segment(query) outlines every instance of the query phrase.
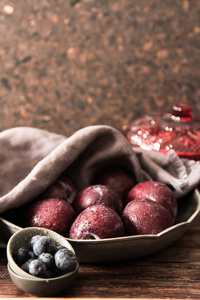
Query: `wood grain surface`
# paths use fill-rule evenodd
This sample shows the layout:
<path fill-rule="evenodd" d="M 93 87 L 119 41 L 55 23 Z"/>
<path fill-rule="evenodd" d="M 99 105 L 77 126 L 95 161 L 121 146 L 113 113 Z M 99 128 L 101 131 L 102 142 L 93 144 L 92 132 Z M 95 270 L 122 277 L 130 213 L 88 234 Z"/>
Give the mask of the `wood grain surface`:
<path fill-rule="evenodd" d="M 161 251 L 150 256 L 134 261 L 130 261 L 118 263 L 96 265 L 88 264 L 81 264 L 77 277 L 73 284 L 66 290 L 54 297 L 59 298 L 110 298 L 161 299 L 200 299 L 200 215 L 198 215 L 191 225 L 187 232 L 172 245 Z M 33 296 L 26 294 L 18 289 L 12 282 L 9 276 L 6 265 L 7 265 L 6 253 L 5 249 L 0 249 L 0 298 L 28 298 Z"/>

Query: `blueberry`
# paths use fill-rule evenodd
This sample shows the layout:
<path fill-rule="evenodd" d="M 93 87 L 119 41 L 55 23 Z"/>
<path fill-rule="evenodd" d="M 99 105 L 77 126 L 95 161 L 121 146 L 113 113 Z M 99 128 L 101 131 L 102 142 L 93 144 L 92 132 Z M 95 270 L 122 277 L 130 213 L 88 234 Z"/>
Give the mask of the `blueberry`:
<path fill-rule="evenodd" d="M 30 262 L 34 259 L 29 259 L 21 265 L 21 269 L 25 270 L 24 271 L 29 273 L 29 266 Z"/>
<path fill-rule="evenodd" d="M 66 247 L 61 245 L 59 245 L 55 247 L 55 254 L 58 250 L 62 249 L 66 249 Z"/>
<path fill-rule="evenodd" d="M 54 257 L 56 266 L 61 270 L 65 272 L 69 272 L 75 269 L 77 262 L 75 254 L 73 252 L 66 248 L 62 248 L 64 249 L 61 249 L 56 252 Z"/>
<path fill-rule="evenodd" d="M 28 259 L 28 250 L 26 248 L 22 247 L 21 247 L 17 249 L 16 249 L 13 254 L 13 257 L 16 263 L 20 266 Z"/>
<path fill-rule="evenodd" d="M 13 257 L 22 269 L 27 272 L 36 277 L 49 278 L 59 276 L 64 273 L 69 272 L 75 269 L 77 262 L 75 254 L 64 246 L 57 246 L 52 238 L 47 236 L 41 235 L 34 235 L 29 241 L 27 249 L 22 246 L 13 253 Z"/>
<path fill-rule="evenodd" d="M 47 265 L 45 266 L 49 269 L 52 269 L 54 266 L 54 256 L 50 253 L 45 253 L 47 252 L 40 254 L 38 258 L 38 259 L 42 261 Z"/>
<path fill-rule="evenodd" d="M 34 253 L 32 252 L 34 251 L 28 251 L 28 258 L 31 259 L 35 259 L 36 257 Z"/>
<path fill-rule="evenodd" d="M 34 276 L 39 277 L 46 277 L 46 267 L 45 263 L 38 259 L 35 259 L 31 261 L 29 265 L 29 273 Z"/>
<path fill-rule="evenodd" d="M 43 253 L 46 252 L 53 254 L 55 251 L 55 245 L 54 241 L 49 237 L 47 236 L 43 236 L 37 240 L 33 243 L 33 251 L 36 256 L 38 256 Z"/>
<path fill-rule="evenodd" d="M 56 277 L 56 275 L 54 271 L 55 270 L 51 270 L 47 269 L 44 274 L 45 279 L 46 278 L 49 278 Z"/>
<path fill-rule="evenodd" d="M 29 242 L 28 246 L 30 250 L 33 250 L 33 244 L 37 241 L 42 237 L 44 236 L 41 235 L 36 235 L 32 236 L 32 237 Z"/>

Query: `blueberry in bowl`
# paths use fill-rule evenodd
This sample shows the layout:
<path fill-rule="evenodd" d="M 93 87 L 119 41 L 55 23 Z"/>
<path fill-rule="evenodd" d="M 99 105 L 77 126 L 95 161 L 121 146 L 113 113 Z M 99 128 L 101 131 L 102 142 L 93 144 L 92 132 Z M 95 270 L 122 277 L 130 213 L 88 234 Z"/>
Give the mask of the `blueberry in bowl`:
<path fill-rule="evenodd" d="M 73 248 L 65 238 L 57 233 L 47 229 L 36 227 L 31 227 L 20 230 L 11 236 L 8 242 L 7 247 L 8 271 L 13 282 L 22 290 L 30 294 L 41 296 L 49 296 L 57 293 L 71 285 L 75 278 L 78 271 L 79 265 L 76 255 Z"/>

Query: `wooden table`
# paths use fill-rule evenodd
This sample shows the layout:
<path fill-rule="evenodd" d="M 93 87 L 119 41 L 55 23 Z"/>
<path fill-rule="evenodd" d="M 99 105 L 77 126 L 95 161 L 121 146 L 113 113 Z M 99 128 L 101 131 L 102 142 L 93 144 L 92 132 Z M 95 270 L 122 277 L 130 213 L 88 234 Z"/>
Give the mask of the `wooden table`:
<path fill-rule="evenodd" d="M 134 261 L 111 264 L 94 265 L 88 264 L 81 264 L 77 277 L 72 286 L 65 291 L 54 297 L 59 298 L 126 298 L 149 299 L 184 299 L 188 298 L 196 299 L 200 298 L 200 215 L 198 215 L 191 225 L 187 232 L 172 245 L 156 254 Z M 0 249 L 0 298 L 34 298 L 33 296 L 26 294 L 18 289 L 12 282 L 8 274 L 7 268 L 6 249 Z"/>

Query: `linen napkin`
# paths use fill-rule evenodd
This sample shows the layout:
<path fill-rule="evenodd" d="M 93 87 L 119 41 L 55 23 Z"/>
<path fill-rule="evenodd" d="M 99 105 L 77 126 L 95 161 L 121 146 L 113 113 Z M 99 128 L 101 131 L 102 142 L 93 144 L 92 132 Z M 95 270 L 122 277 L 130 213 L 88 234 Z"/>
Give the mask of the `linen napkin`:
<path fill-rule="evenodd" d="M 152 151 L 144 151 L 139 148 L 133 148 L 121 132 L 112 127 L 104 125 L 87 126 L 79 130 L 69 137 L 30 127 L 17 127 L 0 132 L 0 213 L 12 208 L 18 207 L 26 203 L 30 202 L 47 189 L 61 174 L 65 173 L 74 183 L 78 189 L 90 185 L 95 174 L 102 168 L 107 165 L 117 165 L 129 169 L 135 176 L 136 182 L 141 182 L 147 180 L 156 180 L 164 183 L 170 186 L 174 191 L 175 197 L 180 198 L 186 194 L 200 183 L 200 162 L 191 161 L 186 159 L 180 159 L 173 150 L 165 154 Z"/>

